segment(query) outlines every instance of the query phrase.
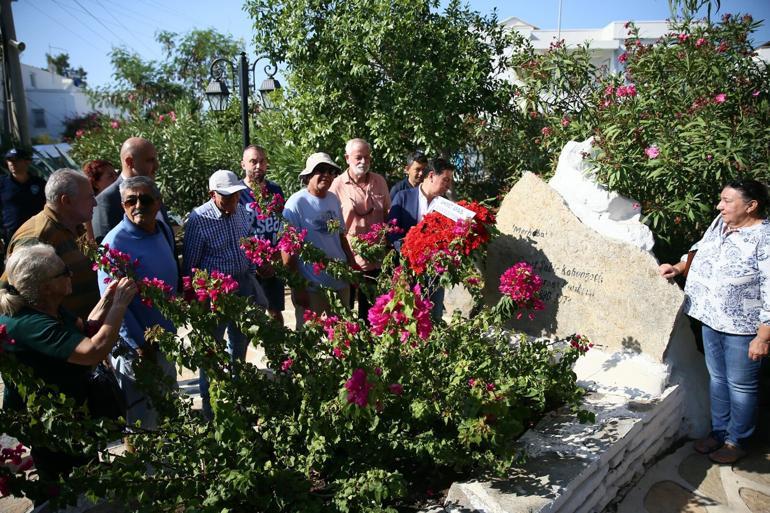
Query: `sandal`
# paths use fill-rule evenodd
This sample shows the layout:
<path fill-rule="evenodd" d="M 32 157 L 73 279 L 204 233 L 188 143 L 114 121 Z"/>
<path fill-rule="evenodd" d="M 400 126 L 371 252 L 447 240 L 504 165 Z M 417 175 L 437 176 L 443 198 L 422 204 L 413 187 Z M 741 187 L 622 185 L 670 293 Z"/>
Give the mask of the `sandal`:
<path fill-rule="evenodd" d="M 713 461 L 720 464 L 732 464 L 736 462 L 741 458 L 746 455 L 746 451 L 728 442 L 719 449 L 709 455 L 709 458 Z"/>
<path fill-rule="evenodd" d="M 713 452 L 722 447 L 723 443 L 712 435 L 710 435 L 696 441 L 693 446 L 695 451 L 701 454 L 708 454 Z"/>

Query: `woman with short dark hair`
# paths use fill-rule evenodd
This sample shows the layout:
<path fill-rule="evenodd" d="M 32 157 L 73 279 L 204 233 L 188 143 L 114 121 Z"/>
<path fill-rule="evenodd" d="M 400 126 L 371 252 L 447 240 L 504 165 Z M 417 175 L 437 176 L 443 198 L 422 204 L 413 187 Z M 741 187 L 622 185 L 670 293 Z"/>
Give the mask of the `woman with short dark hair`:
<path fill-rule="evenodd" d="M 96 196 L 115 181 L 118 175 L 113 165 L 109 161 L 101 159 L 95 159 L 84 164 L 82 169 L 89 181 L 93 190 L 94 196 Z M 87 235 L 90 240 L 94 240 L 93 228 L 90 220 L 85 223 Z"/>
<path fill-rule="evenodd" d="M 710 389 L 712 432 L 694 445 L 696 451 L 710 456 L 716 463 L 731 464 L 745 455 L 745 441 L 754 432 L 761 361 L 770 352 L 770 222 L 766 218 L 768 203 L 768 191 L 765 185 L 753 179 L 741 179 L 728 182 L 721 192 L 718 208 L 720 213 L 693 249 L 697 249 L 687 276 L 685 291 L 685 313 L 703 323 L 702 329 L 706 362 L 710 376 Z M 686 264 L 682 261 L 674 265 L 662 264 L 659 271 L 663 277 L 671 278 L 683 272 Z"/>

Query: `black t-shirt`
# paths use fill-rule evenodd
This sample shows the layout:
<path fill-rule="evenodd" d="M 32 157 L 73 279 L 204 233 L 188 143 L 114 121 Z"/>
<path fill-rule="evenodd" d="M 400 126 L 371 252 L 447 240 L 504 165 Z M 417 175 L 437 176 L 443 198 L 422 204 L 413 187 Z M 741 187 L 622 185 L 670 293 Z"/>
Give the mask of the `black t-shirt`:
<path fill-rule="evenodd" d="M 30 174 L 28 180 L 24 183 L 17 182 L 12 176 L 6 175 L 0 177 L 0 214 L 2 218 L 2 232 L 3 239 L 7 243 L 15 231 L 27 220 L 42 210 L 45 204 L 45 181 L 38 177 Z"/>
<path fill-rule="evenodd" d="M 65 310 L 60 311 L 60 320 L 30 308 L 24 308 L 12 317 L 0 316 L 0 324 L 6 324 L 8 338 L 13 339 L 16 343 L 6 345 L 4 350 L 14 354 L 18 362 L 31 368 L 35 377 L 41 379 L 48 385 L 56 386 L 58 391 L 74 399 L 77 404 L 84 404 L 87 396 L 86 381 L 92 367 L 69 363 L 67 360 L 81 341 L 86 337 L 77 327 L 77 318 Z M 3 408 L 21 410 L 25 407 L 15 388 L 6 384 Z"/>

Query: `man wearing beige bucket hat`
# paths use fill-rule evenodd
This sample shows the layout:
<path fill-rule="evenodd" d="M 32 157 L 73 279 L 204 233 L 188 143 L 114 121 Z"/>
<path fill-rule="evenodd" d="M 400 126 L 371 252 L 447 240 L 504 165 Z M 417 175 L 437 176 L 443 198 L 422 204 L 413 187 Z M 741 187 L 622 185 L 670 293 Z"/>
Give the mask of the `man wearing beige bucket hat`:
<path fill-rule="evenodd" d="M 291 196 L 285 204 L 283 214 L 288 223 L 299 230 L 307 229 L 305 240 L 321 250 L 327 257 L 353 264 L 354 258 L 343 230 L 344 222 L 339 201 L 336 195 L 329 190 L 334 177 L 340 172 L 340 167 L 326 153 L 318 152 L 307 157 L 306 166 L 298 175 L 305 187 Z M 334 278 L 324 271 L 314 268 L 312 263 L 304 262 L 295 255 L 283 253 L 282 257 L 285 265 L 307 280 L 310 285 L 305 289 L 292 289 L 292 299 L 295 306 L 296 324 L 297 330 L 303 325 L 304 311 L 308 309 L 318 314 L 329 311 L 329 305 L 321 290 L 322 287 L 334 290 L 345 306 L 349 304 L 350 290 L 348 284 Z"/>

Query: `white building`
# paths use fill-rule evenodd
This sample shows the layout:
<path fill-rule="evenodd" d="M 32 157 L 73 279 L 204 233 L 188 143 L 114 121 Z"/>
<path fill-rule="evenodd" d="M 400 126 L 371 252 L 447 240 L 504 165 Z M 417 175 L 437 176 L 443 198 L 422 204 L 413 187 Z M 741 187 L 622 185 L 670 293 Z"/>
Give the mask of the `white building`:
<path fill-rule="evenodd" d="M 517 32 L 529 40 L 535 50 L 540 53 L 545 53 L 550 48 L 551 44 L 563 39 L 568 49 L 588 43 L 592 58 L 592 64 L 600 68 L 605 66 L 608 72 L 619 72 L 623 70 L 623 65 L 616 59 L 625 52 L 624 43 L 628 35 L 628 29 L 624 27 L 625 21 L 612 22 L 602 28 L 596 29 L 580 29 L 542 30 L 516 17 L 511 17 L 499 22 L 503 27 Z M 639 36 L 642 42 L 646 44 L 652 43 L 669 31 L 668 23 L 664 21 L 634 21 L 635 26 L 639 29 Z"/>
<path fill-rule="evenodd" d="M 21 64 L 29 120 L 30 136 L 35 139 L 47 135 L 53 140 L 59 140 L 64 130 L 64 126 L 67 119 L 85 115 L 96 110 L 91 101 L 80 86 L 75 85 L 76 79 L 65 77 L 48 70 L 41 69 L 37 67 Z"/>

